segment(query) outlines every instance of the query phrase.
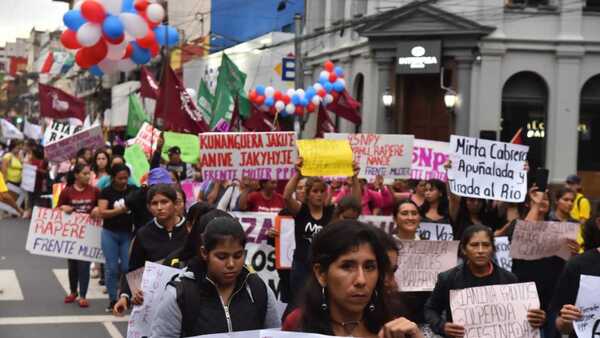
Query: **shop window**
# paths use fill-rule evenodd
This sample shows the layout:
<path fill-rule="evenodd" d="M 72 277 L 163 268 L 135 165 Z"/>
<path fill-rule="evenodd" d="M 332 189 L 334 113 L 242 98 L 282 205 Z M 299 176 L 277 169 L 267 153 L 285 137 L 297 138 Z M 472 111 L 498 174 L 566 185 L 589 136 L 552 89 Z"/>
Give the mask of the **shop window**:
<path fill-rule="evenodd" d="M 309 2 L 311 8 L 312 17 L 307 20 L 313 29 L 314 30 L 322 30 L 325 25 L 325 12 L 326 2 L 322 0 L 313 0 Z"/>
<path fill-rule="evenodd" d="M 548 91 L 546 83 L 540 76 L 535 73 L 526 71 L 515 74 L 507 80 L 503 88 L 502 95 L 502 108 L 501 141 L 508 142 L 514 137 L 520 128 L 523 132 L 522 137 L 525 145 L 530 146 L 529 155 L 529 164 L 531 168 L 543 167 L 545 162 L 546 128 L 545 129 L 547 115 L 548 95 Z"/>
<path fill-rule="evenodd" d="M 586 82 L 581 91 L 580 98 L 580 107 L 578 131 L 578 170 L 587 171 L 600 171 L 600 157 L 596 155 L 599 148 L 600 150 L 600 74 L 593 77 Z"/>

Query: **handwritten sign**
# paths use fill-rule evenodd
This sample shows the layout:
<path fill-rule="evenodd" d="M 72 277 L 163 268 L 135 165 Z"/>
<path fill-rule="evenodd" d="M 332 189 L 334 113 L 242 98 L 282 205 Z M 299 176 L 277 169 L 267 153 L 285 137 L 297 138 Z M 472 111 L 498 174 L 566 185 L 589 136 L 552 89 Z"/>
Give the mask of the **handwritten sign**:
<path fill-rule="evenodd" d="M 144 297 L 144 301 L 142 305 L 134 306 L 129 319 L 127 331 L 127 338 L 136 338 L 149 337 L 151 334 L 151 328 L 152 322 L 157 314 L 158 307 L 165 292 L 167 283 L 172 279 L 172 277 L 179 274 L 182 270 L 147 261 L 145 264 L 141 285 Z"/>
<path fill-rule="evenodd" d="M 152 155 L 154 151 L 155 151 L 157 147 L 157 143 L 160 137 L 161 131 L 155 128 L 147 122 L 144 122 L 141 127 L 136 136 L 133 140 L 132 144 L 139 144 L 147 155 Z"/>
<path fill-rule="evenodd" d="M 451 225 L 447 224 L 431 223 L 420 223 L 415 234 L 421 239 L 425 240 L 448 241 L 453 240 L 453 231 Z M 394 234 L 396 226 L 395 222 L 391 216 L 360 215 L 359 219 L 360 221 L 371 224 L 390 234 Z"/>
<path fill-rule="evenodd" d="M 58 209 L 51 209 L 36 207 L 33 210 L 26 245 L 26 250 L 35 255 L 49 256 L 104 263 L 105 261 L 101 247 L 101 230 L 102 224 L 100 220 L 94 220 L 87 214 L 83 214 L 75 213 L 67 214 Z"/>
<path fill-rule="evenodd" d="M 303 158 L 302 171 L 302 175 L 307 177 L 314 176 L 348 177 L 353 175 L 353 159 L 352 148 L 347 140 L 310 139 L 310 140 L 297 140 L 299 156 Z"/>
<path fill-rule="evenodd" d="M 61 122 L 53 120 L 51 124 L 46 128 L 44 135 L 43 141 L 44 141 L 43 145 L 48 145 L 64 138 L 72 135 L 78 132 L 82 129 L 82 126 L 78 126 L 72 125 L 67 122 Z"/>
<path fill-rule="evenodd" d="M 245 176 L 254 179 L 279 180 L 288 180 L 293 176 L 296 159 L 295 145 L 296 139 L 295 132 L 268 132 L 266 133 L 206 133 L 200 134 L 200 143 L 203 179 L 226 180 L 240 179 Z"/>
<path fill-rule="evenodd" d="M 525 163 L 529 151 L 527 146 L 452 135 L 450 142 L 450 157 L 452 165 L 448 172 L 448 180 L 451 191 L 455 194 L 461 196 L 497 200 L 508 202 L 523 202 L 527 193 L 527 173 L 525 169 Z"/>
<path fill-rule="evenodd" d="M 277 269 L 291 269 L 293 260 L 293 254 L 295 250 L 295 222 L 293 218 L 290 217 L 276 216 L 276 229 L 279 235 L 277 236 L 275 241 L 276 259 L 276 265 Z"/>
<path fill-rule="evenodd" d="M 194 164 L 198 162 L 200 150 L 199 147 L 199 140 L 197 135 L 180 133 L 170 132 L 164 132 L 164 144 L 162 150 L 162 158 L 167 161 L 169 157 L 168 152 L 171 147 L 178 146 L 181 151 L 181 158 L 183 162 Z"/>
<path fill-rule="evenodd" d="M 414 135 L 362 134 L 353 134 L 325 133 L 325 139 L 340 140 L 348 140 L 352 149 L 354 159 L 360 166 L 359 177 L 371 180 L 380 175 L 389 180 L 410 178 L 411 174 L 411 167 L 414 139 Z"/>
<path fill-rule="evenodd" d="M 533 282 L 525 283 L 496 285 L 476 287 L 459 290 L 450 290 L 450 304 L 453 322 L 465 327 L 465 338 L 474 338 L 487 337 L 492 338 L 507 337 L 540 338 L 540 330 L 532 328 L 527 319 L 527 310 L 532 309 L 539 309 L 540 305 L 536 288 Z"/>
<path fill-rule="evenodd" d="M 70 136 L 68 136 L 57 141 L 46 145 L 44 149 L 46 158 L 51 161 L 58 162 L 69 160 L 75 157 L 78 151 L 83 148 L 92 149 L 92 150 L 100 148 L 104 146 L 104 139 L 101 126 L 97 125 L 84 130 L 82 130 Z"/>
<path fill-rule="evenodd" d="M 435 286 L 438 274 L 454 267 L 457 263 L 458 241 L 417 241 L 397 240 L 399 248 L 398 269 L 395 274 L 395 278 L 401 291 L 432 291 Z"/>
<path fill-rule="evenodd" d="M 600 284 L 600 277 L 597 276 L 581 275 L 579 287 L 575 305 L 582 311 L 582 319 L 573 323 L 573 327 L 578 337 L 587 338 L 591 338 L 600 336 L 600 288 L 598 287 Z"/>
<path fill-rule="evenodd" d="M 20 185 L 23 190 L 30 192 L 34 192 L 35 188 L 35 184 L 37 173 L 37 167 L 33 165 L 27 164 L 23 164 L 22 173 L 22 178 L 21 185 Z"/>
<path fill-rule="evenodd" d="M 495 242 L 495 247 L 496 251 L 495 254 L 495 258 L 498 265 L 502 268 L 508 271 L 512 271 L 512 258 L 510 255 L 510 242 L 508 236 L 500 236 L 494 238 Z"/>
<path fill-rule="evenodd" d="M 31 123 L 26 119 L 25 119 L 23 131 L 24 135 L 29 138 L 36 140 L 40 140 L 43 139 L 44 134 L 40 125 L 35 124 Z"/>
<path fill-rule="evenodd" d="M 266 329 L 264 330 L 240 331 L 225 333 L 213 334 L 197 336 L 190 338 L 326 338 L 330 338 L 334 336 L 332 336 L 310 333 L 301 332 L 283 331 L 276 329 Z"/>
<path fill-rule="evenodd" d="M 443 142 L 419 139 L 415 139 L 412 154 L 411 178 L 418 180 L 438 179 L 447 182 L 447 176 L 445 168 L 444 170 L 444 165 L 447 161 L 449 157 L 448 153 L 449 147 L 449 143 Z"/>
<path fill-rule="evenodd" d="M 510 255 L 514 259 L 535 260 L 547 257 L 557 256 L 567 260 L 572 256 L 567 243 L 567 239 L 576 240 L 580 227 L 578 223 L 558 222 L 536 222 L 518 221 L 515 227 L 512 239 Z"/>

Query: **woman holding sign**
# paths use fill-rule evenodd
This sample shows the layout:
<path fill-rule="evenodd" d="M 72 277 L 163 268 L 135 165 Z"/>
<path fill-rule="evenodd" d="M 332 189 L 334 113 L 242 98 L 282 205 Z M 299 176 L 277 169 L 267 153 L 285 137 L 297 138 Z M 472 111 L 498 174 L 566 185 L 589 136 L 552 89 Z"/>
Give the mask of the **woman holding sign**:
<path fill-rule="evenodd" d="M 427 180 L 425 192 L 425 200 L 420 209 L 423 221 L 427 222 L 449 224 L 450 222 L 448 211 L 448 197 L 446 184 L 440 180 L 433 179 L 428 181 Z"/>
<path fill-rule="evenodd" d="M 465 337 L 465 330 L 463 326 L 452 322 L 452 318 L 450 306 L 450 291 L 453 290 L 492 285 L 517 283 L 518 279 L 514 274 L 501 268 L 492 260 L 495 250 L 493 233 L 490 228 L 482 225 L 475 225 L 468 227 L 464 232 L 460 244 L 460 249 L 465 259 L 464 263 L 454 268 L 439 274 L 437 282 L 432 294 L 425 306 L 425 317 L 434 332 L 449 337 Z M 545 312 L 540 309 L 528 309 L 527 319 L 533 328 L 539 328 L 544 324 L 546 317 Z M 442 315 L 445 310 L 446 316 Z"/>
<path fill-rule="evenodd" d="M 66 187 L 60 194 L 57 207 L 67 214 L 72 212 L 89 214 L 99 217 L 96 207 L 97 201 L 99 196 L 99 192 L 97 188 L 89 184 L 91 172 L 90 166 L 86 164 L 76 164 L 73 170 L 69 174 Z M 90 277 L 90 262 L 68 259 L 68 270 L 70 290 L 70 294 L 65 297 L 64 303 L 72 303 L 79 297 L 79 306 L 83 308 L 89 306 L 86 296 Z M 79 284 L 79 294 L 77 290 Z"/>

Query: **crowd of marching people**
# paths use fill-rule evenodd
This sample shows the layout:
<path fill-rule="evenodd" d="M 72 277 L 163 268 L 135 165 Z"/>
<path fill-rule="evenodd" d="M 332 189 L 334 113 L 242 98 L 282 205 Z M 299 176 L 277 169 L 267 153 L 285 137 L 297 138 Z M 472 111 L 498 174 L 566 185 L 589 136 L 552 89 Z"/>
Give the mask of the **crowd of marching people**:
<path fill-rule="evenodd" d="M 143 291 L 130 289 L 124 274 L 142 268 L 147 260 L 183 269 L 183 273 L 167 285 L 152 326 L 152 337 L 188 337 L 205 334 L 271 328 L 339 336 L 380 337 L 464 337 L 466 328 L 453 322 L 450 307 L 449 291 L 479 286 L 533 281 L 538 291 L 540 307 L 528 309 L 527 320 L 532 328 L 540 328 L 544 338 L 558 337 L 559 333 L 573 335 L 573 322 L 581 318 L 583 312 L 575 305 L 580 275 L 600 276 L 600 210 L 592 210 L 590 201 L 583 196 L 580 177 L 569 175 L 564 185 L 548 191 L 533 184 L 524 203 L 509 203 L 456 196 L 441 180 L 397 180 L 387 183 L 379 176 L 372 183 L 358 177 L 358 167 L 354 176 L 339 180 L 301 176 L 302 159 L 297 160 L 295 175 L 288 181 L 255 180 L 248 178 L 232 181 L 202 180 L 201 163 L 193 165 L 182 162 L 180 147 L 168 148 L 168 160 L 161 159 L 162 143 L 149 160 L 151 170 L 138 182 L 133 181 L 131 170 L 123 157 L 124 148 L 118 145 L 93 152 L 83 148 L 76 158 L 59 166 L 50 165 L 43 159 L 43 148 L 33 142 L 11 142 L 1 159 L 0 199 L 26 218 L 30 212 L 19 207 L 6 184 L 19 185 L 23 163 L 35 165 L 38 173 L 35 190 L 28 205 L 48 206 L 43 196 L 50 194 L 51 183 L 66 183 L 56 206 L 66 213 L 84 213 L 103 221 L 101 244 L 106 261 L 102 266 L 90 266 L 89 262 L 74 260 L 67 261 L 70 290 L 64 301 L 84 308 L 90 306 L 86 296 L 91 276 L 97 275 L 107 291 L 107 310 L 119 316 L 145 301 Z M 273 290 L 245 264 L 246 231 L 229 211 L 270 212 L 292 217 L 295 225 L 295 248 L 291 269 L 277 271 L 280 278 L 280 300 L 288 305 L 280 314 Z M 422 240 L 417 231 L 422 221 L 451 225 L 455 239 L 459 241 L 459 265 L 439 275 L 432 292 L 408 292 L 400 289 L 395 279 L 399 251 L 397 240 Z M 554 257 L 531 260 L 513 259 L 512 273 L 503 269 L 494 259 L 496 236 L 511 236 L 518 220 L 573 222 L 581 224 L 580 239 L 568 241 L 572 257 L 567 261 Z M 358 220 L 362 215 L 390 216 L 396 224 L 392 234 Z M 179 184 L 186 179 L 200 182 L 200 192 L 190 204 Z M 279 233 L 272 228 L 268 234 L 271 245 Z"/>

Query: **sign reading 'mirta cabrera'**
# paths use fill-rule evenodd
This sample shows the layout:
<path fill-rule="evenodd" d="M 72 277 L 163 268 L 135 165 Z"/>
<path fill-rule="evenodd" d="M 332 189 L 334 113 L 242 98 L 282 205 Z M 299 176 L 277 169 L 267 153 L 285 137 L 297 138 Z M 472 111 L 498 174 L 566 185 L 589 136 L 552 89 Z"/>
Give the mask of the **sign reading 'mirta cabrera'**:
<path fill-rule="evenodd" d="M 441 40 L 425 40 L 423 41 L 411 41 L 398 43 L 397 48 L 397 53 L 396 72 L 400 74 L 435 73 L 439 73 L 440 69 L 441 55 Z"/>

